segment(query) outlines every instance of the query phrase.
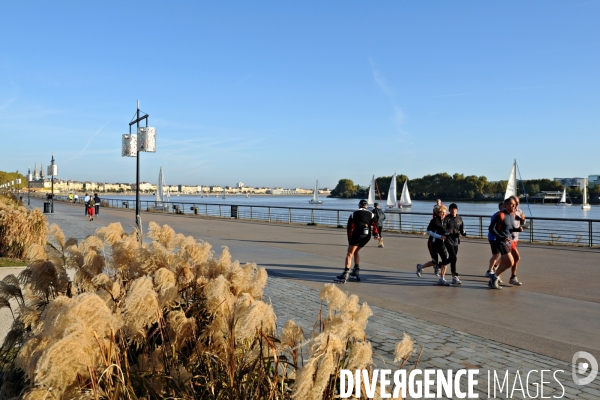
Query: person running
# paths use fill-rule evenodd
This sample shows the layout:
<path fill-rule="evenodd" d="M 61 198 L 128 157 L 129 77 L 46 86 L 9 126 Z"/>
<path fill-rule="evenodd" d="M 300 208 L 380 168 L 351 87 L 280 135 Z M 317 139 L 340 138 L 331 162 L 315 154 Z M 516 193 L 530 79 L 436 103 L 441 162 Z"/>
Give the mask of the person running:
<path fill-rule="evenodd" d="M 417 268 L 416 273 L 418 277 L 422 277 L 422 273 L 423 269 L 433 266 L 440 266 L 441 275 L 438 281 L 438 285 L 449 286 L 449 284 L 444 278 L 447 266 L 449 263 L 447 251 L 444 242 L 447 236 L 447 228 L 445 219 L 446 211 L 446 207 L 442 205 L 440 206 L 435 206 L 434 210 L 436 215 L 430 222 L 427 229 L 429 236 L 427 243 L 431 258 L 431 261 L 429 261 L 424 264 L 417 264 Z M 438 257 L 441 258 L 441 264 L 438 260 Z"/>
<path fill-rule="evenodd" d="M 441 199 L 437 199 L 436 202 L 436 204 L 433 209 L 432 214 L 432 218 L 435 218 L 436 216 L 436 207 L 444 206 Z M 434 265 L 434 275 L 439 276 L 440 276 L 440 268 L 438 264 Z M 444 217 L 442 218 L 445 218 L 445 214 Z"/>
<path fill-rule="evenodd" d="M 501 289 L 499 282 L 499 275 L 513 266 L 514 260 L 511 252 L 512 244 L 512 233 L 514 229 L 514 211 L 516 207 L 516 202 L 510 197 L 504 201 L 505 209 L 495 214 L 488 229 L 496 236 L 496 245 L 501 255 L 500 264 L 496 271 L 491 276 L 487 286 L 493 289 Z"/>
<path fill-rule="evenodd" d="M 359 265 L 360 261 L 359 250 L 368 243 L 372 235 L 378 240 L 378 232 L 374 214 L 366 208 L 368 204 L 366 200 L 359 201 L 359 209 L 353 212 L 349 217 L 347 225 L 348 246 L 347 253 L 345 260 L 345 268 L 342 274 L 336 277 L 335 282 L 345 283 L 350 276 L 360 282 L 360 269 Z M 350 272 L 350 265 L 354 257 L 354 266 L 352 272 Z"/>
<path fill-rule="evenodd" d="M 90 198 L 87 204 L 87 212 L 90 221 L 93 221 L 93 219 L 95 211 L 95 203 L 93 197 L 90 197 Z"/>
<path fill-rule="evenodd" d="M 90 196 L 86 192 L 84 199 L 85 214 L 87 217 L 88 213 L 88 210 L 90 198 Z"/>
<path fill-rule="evenodd" d="M 464 229 L 464 223 L 462 219 L 458 214 L 458 206 L 453 202 L 449 207 L 449 214 L 445 218 L 448 233 L 445 245 L 449 255 L 449 259 L 451 267 L 451 272 L 453 277 L 452 284 L 461 284 L 456 268 L 458 250 L 460 242 L 460 235 L 466 236 L 466 233 Z"/>
<path fill-rule="evenodd" d="M 69 193 L 68 198 L 69 202 L 72 203 L 73 201 L 73 194 L 71 193 Z"/>
<path fill-rule="evenodd" d="M 489 261 L 489 265 L 488 269 L 485 274 L 485 277 L 491 277 L 495 271 L 499 264 L 500 256 L 500 252 L 496 244 L 496 237 L 492 231 L 488 231 L 488 241 L 489 241 L 492 253 L 492 256 Z M 491 223 L 494 217 L 500 212 L 504 209 L 504 201 L 500 201 L 498 205 L 498 211 L 492 215 L 490 222 Z"/>
<path fill-rule="evenodd" d="M 383 226 L 383 222 L 386 218 L 386 216 L 382 209 L 379 208 L 379 204 L 375 201 L 373 212 L 378 229 L 379 237 L 378 247 L 382 248 L 384 247 L 382 235 Z"/>
<path fill-rule="evenodd" d="M 97 216 L 99 215 L 99 211 L 101 200 L 96 192 L 95 194 L 94 192 L 94 196 L 93 198 L 95 205 L 95 215 Z"/>
<path fill-rule="evenodd" d="M 519 232 L 523 232 L 523 225 L 525 224 L 526 220 L 524 213 L 519 208 L 520 202 L 518 197 L 514 195 L 510 197 L 515 201 L 516 205 L 514 216 L 515 217 L 514 228 L 512 232 L 512 242 L 511 253 L 513 257 L 514 261 L 513 265 L 511 269 L 511 277 L 509 281 L 510 284 L 516 286 L 520 286 L 523 284 L 518 279 L 516 275 L 517 270 L 519 262 L 521 258 L 520 254 L 517 248 L 519 237 Z"/>

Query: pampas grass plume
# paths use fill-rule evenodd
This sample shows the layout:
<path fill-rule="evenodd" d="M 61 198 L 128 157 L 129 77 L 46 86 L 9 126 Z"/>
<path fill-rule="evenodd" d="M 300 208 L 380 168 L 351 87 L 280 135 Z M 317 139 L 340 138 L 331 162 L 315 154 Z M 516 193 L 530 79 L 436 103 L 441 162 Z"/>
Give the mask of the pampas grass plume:
<path fill-rule="evenodd" d="M 408 334 L 404 332 L 403 340 L 397 343 L 395 347 L 395 354 L 394 363 L 402 359 L 405 359 L 411 355 L 413 351 L 414 343 Z"/>

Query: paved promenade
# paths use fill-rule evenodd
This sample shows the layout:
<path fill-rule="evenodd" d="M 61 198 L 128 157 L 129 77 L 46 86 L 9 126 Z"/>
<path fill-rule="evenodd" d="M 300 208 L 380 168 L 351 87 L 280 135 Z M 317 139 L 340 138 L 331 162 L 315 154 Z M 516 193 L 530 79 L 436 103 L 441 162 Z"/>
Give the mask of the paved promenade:
<path fill-rule="evenodd" d="M 596 271 L 600 257 L 599 250 L 520 245 L 523 260 L 519 277 L 525 284 L 521 287 L 507 286 L 500 291 L 488 290 L 483 276 L 489 256 L 488 243 L 466 239 L 459 249 L 459 271 L 464 284 L 460 287 L 437 287 L 435 277 L 428 271 L 420 280 L 414 273 L 414 264 L 428 260 L 424 236 L 390 235 L 385 238 L 386 247 L 380 250 L 371 242 L 362 252 L 361 270 L 365 282 L 345 284 L 342 289 L 369 303 L 374 313 L 367 328 L 368 339 L 373 343 L 377 365 L 395 369 L 392 359 L 393 348 L 406 331 L 414 339 L 418 348 L 424 347 L 419 363 L 420 368 L 462 369 L 480 368 L 478 391 L 487 399 L 488 371 L 495 371 L 503 377 L 506 370 L 510 371 L 510 388 L 518 369 L 525 387 L 525 375 L 531 370 L 564 370 L 556 375 L 565 390 L 563 398 L 600 399 L 600 377 L 587 386 L 576 386 L 571 379 L 571 358 L 576 351 L 587 351 L 600 360 L 600 296 Z M 151 220 L 172 226 L 176 231 L 211 243 L 216 253 L 223 246 L 228 246 L 234 259 L 266 266 L 270 277 L 264 294 L 273 302 L 280 326 L 292 318 L 308 333 L 313 329 L 320 310 L 319 290 L 342 270 L 346 244 L 344 229 L 283 225 L 185 216 L 142 213 L 144 227 Z M 47 214 L 49 222 L 57 222 L 69 237 L 83 238 L 111 222 L 120 221 L 127 230 L 133 229 L 134 213 L 126 210 L 104 209 L 92 223 L 87 220 L 82 206 L 56 202 L 54 214 Z M 551 376 L 545 376 L 544 396 L 562 396 L 563 388 Z M 520 391 L 515 391 L 512 398 L 524 398 Z M 530 380 L 529 388 L 533 396 L 536 388 Z M 32 206 L 41 207 L 41 201 L 32 200 Z M 540 383 L 539 373 L 531 375 Z M 496 398 L 507 398 L 506 391 Z"/>

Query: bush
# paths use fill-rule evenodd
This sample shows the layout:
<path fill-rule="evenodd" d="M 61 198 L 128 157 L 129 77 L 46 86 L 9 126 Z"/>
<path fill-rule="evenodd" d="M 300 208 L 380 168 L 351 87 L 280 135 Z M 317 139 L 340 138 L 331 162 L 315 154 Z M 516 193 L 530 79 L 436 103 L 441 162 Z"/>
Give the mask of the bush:
<path fill-rule="evenodd" d="M 12 196 L 0 196 L 0 256 L 23 259 L 30 245 L 36 244 L 41 245 L 45 244 L 47 232 L 47 226 L 46 219 L 39 209 L 31 211 L 21 205 L 19 200 Z"/>
<path fill-rule="evenodd" d="M 261 300 L 268 273 L 263 268 L 233 261 L 227 248 L 216 258 L 210 245 L 176 233 L 169 227 L 150 222 L 149 243 L 138 240 L 137 232 L 127 235 L 118 222 L 103 228 L 79 243 L 74 239 L 67 240 L 58 226 L 51 225 L 49 246 L 33 245 L 28 250 L 29 266 L 17 277 L 10 275 L 0 282 L 0 305 L 14 312 L 14 323 L 0 350 L 1 377 L 0 400 L 20 396 L 24 399 L 109 399 L 218 398 L 229 399 L 298 398 L 332 399 L 338 389 L 340 368 L 369 368 L 372 363 L 372 351 L 364 330 L 371 312 L 367 304 L 359 305 L 357 296 L 344 294 L 334 284 L 326 285 L 321 294 L 321 300 L 328 303 L 328 313 L 311 339 L 305 342 L 303 330 L 292 321 L 288 321 L 278 336 L 273 306 Z M 412 342 L 406 337 L 398 353 L 405 361 L 412 351 Z M 302 347 L 308 347 L 308 360 L 301 359 Z M 72 282 L 66 272 L 70 267 L 76 271 Z"/>

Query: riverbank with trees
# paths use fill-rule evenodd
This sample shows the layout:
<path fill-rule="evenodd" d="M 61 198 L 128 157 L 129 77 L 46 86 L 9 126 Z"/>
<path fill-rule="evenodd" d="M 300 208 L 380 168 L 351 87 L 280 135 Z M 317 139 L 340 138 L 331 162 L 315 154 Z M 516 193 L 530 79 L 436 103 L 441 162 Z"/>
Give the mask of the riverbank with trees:
<path fill-rule="evenodd" d="M 405 175 L 397 174 L 397 195 L 400 195 L 404 182 L 408 180 L 408 184 L 412 199 L 419 200 L 432 200 L 441 198 L 447 201 L 453 200 L 482 201 L 494 201 L 503 197 L 507 186 L 507 180 L 495 181 L 490 181 L 484 176 L 466 175 L 457 173 L 451 175 L 447 173 L 440 173 L 432 175 L 426 175 L 420 178 L 410 179 Z M 562 191 L 563 187 L 560 182 L 549 179 L 532 179 L 530 180 L 518 180 L 518 192 L 520 196 L 526 195 L 531 196 L 543 191 Z M 331 192 L 330 198 L 367 198 L 369 187 L 356 184 L 350 179 L 345 178 L 339 180 L 338 184 Z M 381 199 L 387 199 L 392 176 L 376 177 L 376 192 Z M 581 202 L 583 192 L 578 188 L 567 188 L 567 192 L 574 202 Z M 588 191 L 591 197 L 600 197 L 600 185 Z"/>

